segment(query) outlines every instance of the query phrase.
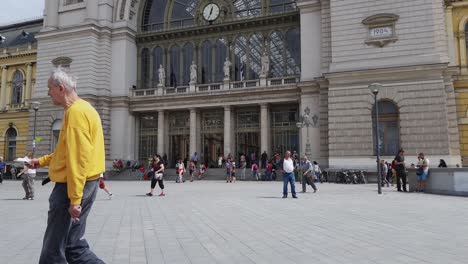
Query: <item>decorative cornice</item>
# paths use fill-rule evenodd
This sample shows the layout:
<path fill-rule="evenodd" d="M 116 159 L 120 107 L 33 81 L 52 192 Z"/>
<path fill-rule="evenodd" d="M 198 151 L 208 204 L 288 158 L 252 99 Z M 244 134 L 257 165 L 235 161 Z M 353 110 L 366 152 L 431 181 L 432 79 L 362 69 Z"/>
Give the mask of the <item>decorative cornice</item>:
<path fill-rule="evenodd" d="M 396 22 L 399 18 L 399 16 L 395 14 L 387 13 L 379 13 L 381 14 L 376 14 L 368 17 L 363 20 L 362 23 L 369 26 L 370 25 L 372 26 L 382 24 L 387 24 Z"/>

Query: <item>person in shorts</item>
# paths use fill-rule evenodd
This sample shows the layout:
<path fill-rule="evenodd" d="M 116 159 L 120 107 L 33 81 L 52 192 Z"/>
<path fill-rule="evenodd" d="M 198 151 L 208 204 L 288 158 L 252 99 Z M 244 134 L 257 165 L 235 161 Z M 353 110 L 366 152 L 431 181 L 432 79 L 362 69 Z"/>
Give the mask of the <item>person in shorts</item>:
<path fill-rule="evenodd" d="M 429 171 L 429 161 L 426 157 L 425 159 L 424 153 L 420 152 L 418 156 L 417 173 L 417 179 L 418 183 L 417 188 L 417 192 L 425 192 Z"/>
<path fill-rule="evenodd" d="M 108 188 L 105 183 L 104 175 L 101 172 L 99 182 L 99 188 L 103 190 L 108 194 L 108 198 L 111 199 L 112 199 L 113 195 L 111 191 Z"/>

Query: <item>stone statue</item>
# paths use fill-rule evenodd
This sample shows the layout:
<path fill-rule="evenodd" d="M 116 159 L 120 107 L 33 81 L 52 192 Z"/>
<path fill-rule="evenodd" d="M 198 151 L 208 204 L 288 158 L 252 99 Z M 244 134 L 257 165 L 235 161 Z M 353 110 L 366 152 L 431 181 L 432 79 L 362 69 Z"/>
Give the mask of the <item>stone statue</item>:
<path fill-rule="evenodd" d="M 227 56 L 225 61 L 223 69 L 224 73 L 224 79 L 229 80 L 230 78 L 230 68 L 232 64 L 229 60 Z"/>
<path fill-rule="evenodd" d="M 266 77 L 268 74 L 270 66 L 269 65 L 270 63 L 268 55 L 267 54 L 265 50 L 261 58 L 261 76 Z"/>
<path fill-rule="evenodd" d="M 158 70 L 158 75 L 159 81 L 158 86 L 164 86 L 165 79 L 166 77 L 164 68 L 163 67 L 161 63 Z"/>
<path fill-rule="evenodd" d="M 190 84 L 196 84 L 197 80 L 197 66 L 194 62 L 193 60 L 192 63 L 190 67 Z"/>

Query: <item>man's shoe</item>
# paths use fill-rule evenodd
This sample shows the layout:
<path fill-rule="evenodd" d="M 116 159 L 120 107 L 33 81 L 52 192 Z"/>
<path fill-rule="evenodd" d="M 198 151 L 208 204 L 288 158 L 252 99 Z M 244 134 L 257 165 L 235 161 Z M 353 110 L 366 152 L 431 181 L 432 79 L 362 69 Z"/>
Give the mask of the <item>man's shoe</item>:
<path fill-rule="evenodd" d="M 23 197 L 22 200 L 28 200 L 30 198 L 26 197 Z"/>
<path fill-rule="evenodd" d="M 153 196 L 153 194 L 151 193 L 146 193 L 147 196 Z"/>
<path fill-rule="evenodd" d="M 315 194 L 317 191 L 317 189 L 315 189 L 314 192 Z"/>
<path fill-rule="evenodd" d="M 405 188 L 403 191 L 404 192 L 408 192 Z"/>
<path fill-rule="evenodd" d="M 398 192 L 402 192 L 402 190 L 397 190 Z"/>
<path fill-rule="evenodd" d="M 288 195 L 283 195 L 282 199 L 283 197 L 283 199 L 288 197 L 286 196 Z"/>
<path fill-rule="evenodd" d="M 297 199 L 299 198 L 295 195 L 293 195 L 292 198 Z"/>

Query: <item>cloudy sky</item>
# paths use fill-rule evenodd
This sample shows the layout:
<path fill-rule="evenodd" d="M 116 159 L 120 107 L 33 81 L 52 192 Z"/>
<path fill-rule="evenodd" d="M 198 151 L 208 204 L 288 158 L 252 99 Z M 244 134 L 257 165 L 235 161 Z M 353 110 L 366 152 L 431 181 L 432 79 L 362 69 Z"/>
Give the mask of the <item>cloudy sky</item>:
<path fill-rule="evenodd" d="M 8 23 L 26 20 L 31 18 L 42 17 L 43 13 L 44 5 L 44 0 L 1 0 L 2 7 L 8 7 L 0 9 L 0 25 L 8 24 Z"/>

